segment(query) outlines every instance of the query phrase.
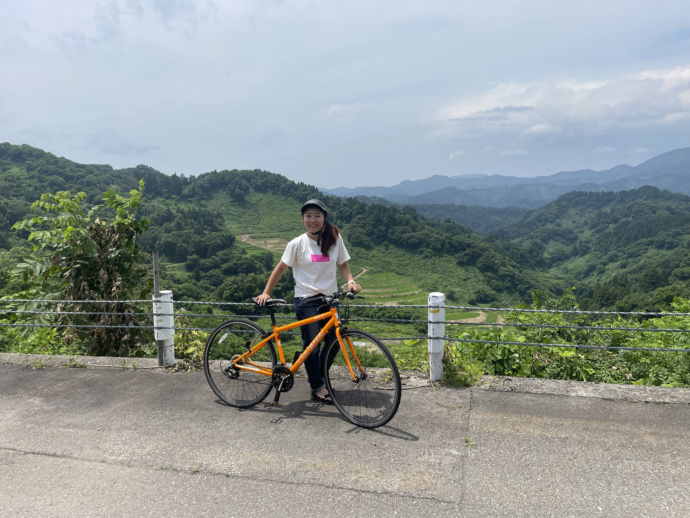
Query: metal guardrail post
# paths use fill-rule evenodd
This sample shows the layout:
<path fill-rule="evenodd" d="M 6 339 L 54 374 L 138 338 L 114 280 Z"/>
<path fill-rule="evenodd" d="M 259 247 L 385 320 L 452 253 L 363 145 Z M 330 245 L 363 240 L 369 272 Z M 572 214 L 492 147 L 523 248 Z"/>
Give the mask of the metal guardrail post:
<path fill-rule="evenodd" d="M 430 367 L 430 379 L 433 381 L 438 381 L 442 379 L 443 373 L 443 366 L 442 362 L 444 351 L 445 342 L 444 338 L 445 334 L 445 297 L 443 293 L 437 292 L 429 293 L 428 300 L 428 347 Z"/>
<path fill-rule="evenodd" d="M 171 366 L 175 364 L 174 347 L 174 312 L 172 291 L 168 290 L 160 291 L 158 253 L 153 251 L 154 283 L 153 308 L 154 318 L 154 334 L 158 349 L 158 366 Z"/>

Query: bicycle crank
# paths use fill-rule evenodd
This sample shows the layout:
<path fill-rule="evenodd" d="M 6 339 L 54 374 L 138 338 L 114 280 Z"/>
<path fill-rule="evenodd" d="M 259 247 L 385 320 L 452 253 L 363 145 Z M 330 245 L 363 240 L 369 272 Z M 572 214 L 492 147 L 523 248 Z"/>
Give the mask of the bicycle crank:
<path fill-rule="evenodd" d="M 272 372 L 272 384 L 276 391 L 272 406 L 277 406 L 281 392 L 287 392 L 294 386 L 294 376 L 290 369 L 284 366 L 276 366 Z"/>

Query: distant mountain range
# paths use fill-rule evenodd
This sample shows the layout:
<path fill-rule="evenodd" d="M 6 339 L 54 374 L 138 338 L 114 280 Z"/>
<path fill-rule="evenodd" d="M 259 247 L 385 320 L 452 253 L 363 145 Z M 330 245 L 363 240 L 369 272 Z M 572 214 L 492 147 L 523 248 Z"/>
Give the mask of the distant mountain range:
<path fill-rule="evenodd" d="M 398 204 L 413 205 L 443 204 L 474 205 L 493 207 L 514 207 L 532 209 L 540 207 L 564 194 L 574 191 L 623 191 L 649 185 L 679 193 L 690 195 L 690 148 L 682 148 L 659 155 L 637 166 L 619 165 L 606 171 L 583 170 L 557 173 L 549 176 L 529 177 L 518 177 L 495 175 L 432 176 L 426 179 L 411 181 L 407 180 L 391 187 L 370 187 L 319 189 L 326 193 L 342 197 L 379 197 Z"/>

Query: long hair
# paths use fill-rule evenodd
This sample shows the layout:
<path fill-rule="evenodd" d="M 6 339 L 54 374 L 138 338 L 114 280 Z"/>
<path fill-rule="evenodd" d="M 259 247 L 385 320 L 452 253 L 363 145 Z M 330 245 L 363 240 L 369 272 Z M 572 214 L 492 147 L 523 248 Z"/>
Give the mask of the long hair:
<path fill-rule="evenodd" d="M 319 236 L 319 240 L 322 254 L 327 257 L 329 256 L 329 253 L 336 243 L 339 236 L 339 230 L 337 227 L 326 220 L 324 223 L 324 227 L 322 231 Z"/>

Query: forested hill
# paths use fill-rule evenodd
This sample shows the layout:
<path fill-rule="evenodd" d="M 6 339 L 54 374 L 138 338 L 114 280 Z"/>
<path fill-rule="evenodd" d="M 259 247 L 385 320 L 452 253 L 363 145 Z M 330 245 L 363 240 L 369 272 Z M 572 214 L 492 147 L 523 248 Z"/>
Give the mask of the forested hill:
<path fill-rule="evenodd" d="M 690 197 L 654 187 L 646 186 L 634 190 L 618 192 L 572 192 L 564 195 L 545 206 L 525 213 L 515 221 L 499 229 L 495 234 L 512 239 L 528 240 L 543 245 L 549 238 L 544 239 L 544 229 L 553 228 L 569 229 L 566 233 L 572 232 L 598 234 L 613 231 L 621 233 L 620 225 L 634 221 L 636 230 L 649 225 L 657 226 L 656 222 L 663 222 L 674 227 L 685 216 L 689 214 L 690 204 Z M 665 227 L 658 227 L 655 231 L 663 231 Z"/>
<path fill-rule="evenodd" d="M 527 212 L 495 234 L 483 236 L 446 218 L 444 223 L 423 217 L 413 208 L 322 195 L 314 186 L 293 182 L 283 176 L 260 170 L 209 171 L 196 177 L 168 176 L 146 166 L 117 170 L 107 165 L 82 165 L 28 146 L 0 145 L 0 250 L 0 295 L 14 293 L 9 273 L 27 245 L 26 236 L 11 229 L 12 224 L 28 215 L 30 204 L 44 193 L 65 190 L 86 192 L 89 203 L 100 203 L 103 192 L 112 186 L 125 193 L 145 179 L 145 199 L 138 215 L 152 222 L 139 241 L 144 250 L 161 252 L 167 284 L 181 299 L 244 301 L 261 290 L 286 241 L 303 231 L 298 210 L 305 199 L 321 196 L 329 207 L 332 221 L 341 228 L 351 253 L 353 270 L 399 275 L 402 283 L 422 293 L 441 289 L 450 295 L 450 302 L 476 304 L 510 304 L 528 300 L 532 292 L 538 289 L 557 294 L 574 285 L 584 307 L 629 310 L 667 308 L 674 296 L 690 296 L 690 197 L 649 187 L 623 192 L 571 192 L 540 208 Z M 257 237 L 275 239 L 278 247 L 268 250 L 250 244 Z M 285 277 L 273 295 L 290 298 L 290 279 Z M 489 221 L 501 216 L 484 209 L 480 216 Z"/>
<path fill-rule="evenodd" d="M 195 177 L 167 176 L 146 166 L 117 170 L 109 166 L 78 164 L 31 147 L 0 143 L 0 248 L 16 250 L 5 254 L 5 260 L 19 260 L 19 247 L 26 246 L 26 236 L 10 230 L 14 222 L 28 215 L 30 203 L 38 199 L 42 193 L 66 190 L 73 192 L 85 191 L 89 202 L 98 203 L 103 192 L 113 185 L 124 193 L 135 187 L 142 177 L 146 184 L 144 201 L 139 214 L 151 221 L 149 230 L 141 236 L 140 243 L 146 251 L 158 250 L 168 268 L 169 281 L 178 297 L 195 299 L 246 300 L 260 291 L 279 255 L 244 243 L 236 237 L 248 234 L 286 240 L 303 231 L 298 210 L 305 199 L 322 196 L 330 210 L 331 220 L 342 229 L 356 268 L 398 274 L 407 279 L 409 285 L 428 292 L 443 288 L 459 302 L 474 303 L 517 302 L 528 299 L 535 288 L 558 292 L 570 284 L 571 280 L 557 279 L 543 271 L 541 257 L 534 250 L 504 239 L 482 237 L 470 229 L 450 222 L 440 223 L 419 215 L 414 209 L 365 203 L 357 200 L 322 195 L 315 187 L 291 181 L 283 176 L 260 170 L 243 171 L 229 170 L 208 172 Z M 278 286 L 277 296 L 288 296 L 289 281 Z"/>
<path fill-rule="evenodd" d="M 633 190 L 620 192 L 573 192 L 562 196 L 543 207 L 526 213 L 516 221 L 500 229 L 496 234 L 540 250 L 551 272 L 576 278 L 587 286 L 582 296 L 586 306 L 626 310 L 665 307 L 674 296 L 687 296 L 690 292 L 688 285 L 690 278 L 690 197 L 648 186 Z"/>
<path fill-rule="evenodd" d="M 475 205 L 441 204 L 418 204 L 413 206 L 420 214 L 438 221 L 444 221 L 448 219 L 461 225 L 467 226 L 480 233 L 485 234 L 489 233 L 514 221 L 527 211 L 528 209 L 513 207 L 500 208 Z"/>

